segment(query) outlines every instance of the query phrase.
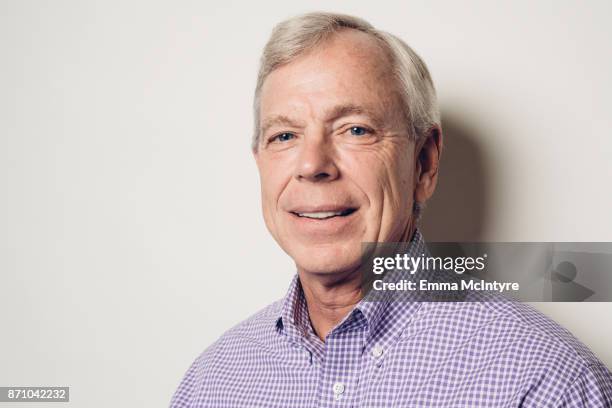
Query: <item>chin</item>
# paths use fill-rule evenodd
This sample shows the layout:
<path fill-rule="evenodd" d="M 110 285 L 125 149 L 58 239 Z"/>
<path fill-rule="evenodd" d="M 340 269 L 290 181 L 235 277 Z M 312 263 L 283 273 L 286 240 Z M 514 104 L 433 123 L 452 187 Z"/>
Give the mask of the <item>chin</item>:
<path fill-rule="evenodd" d="M 338 274 L 358 268 L 361 262 L 361 244 L 347 248 L 347 245 L 327 245 L 318 247 L 306 248 L 301 248 L 293 253 L 289 252 L 290 255 L 294 260 L 299 270 L 310 273 L 319 274 Z"/>

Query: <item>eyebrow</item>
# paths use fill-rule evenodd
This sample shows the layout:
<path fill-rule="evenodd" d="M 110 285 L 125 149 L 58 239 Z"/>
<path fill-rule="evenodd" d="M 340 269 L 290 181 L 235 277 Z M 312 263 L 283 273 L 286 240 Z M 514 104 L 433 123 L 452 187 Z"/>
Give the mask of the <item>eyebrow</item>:
<path fill-rule="evenodd" d="M 261 129 L 261 134 L 263 134 L 270 128 L 274 126 L 283 125 L 294 127 L 301 127 L 305 126 L 301 122 L 284 115 L 274 115 L 274 116 L 267 118 L 262 122 Z"/>
<path fill-rule="evenodd" d="M 379 117 L 373 110 L 366 107 L 352 104 L 347 104 L 343 105 L 339 105 L 331 109 L 328 113 L 329 121 L 336 120 L 345 116 L 354 115 L 364 115 L 374 122 L 374 126 L 379 128 L 383 127 L 383 122 Z"/>
<path fill-rule="evenodd" d="M 327 117 L 326 122 L 331 122 L 345 116 L 354 115 L 365 115 L 373 122 L 375 127 L 379 128 L 383 128 L 383 122 L 374 111 L 362 106 L 351 104 L 346 104 L 333 107 L 324 115 Z M 296 120 L 284 115 L 275 115 L 262 120 L 261 130 L 261 134 L 263 134 L 273 126 L 289 126 L 299 128 L 305 126 L 303 122 Z"/>

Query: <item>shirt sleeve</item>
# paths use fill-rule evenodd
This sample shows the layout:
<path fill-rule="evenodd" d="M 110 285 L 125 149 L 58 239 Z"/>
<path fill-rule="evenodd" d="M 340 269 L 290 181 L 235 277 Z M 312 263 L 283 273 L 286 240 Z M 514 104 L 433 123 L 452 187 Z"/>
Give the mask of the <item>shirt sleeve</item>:
<path fill-rule="evenodd" d="M 561 408 L 608 408 L 612 407 L 612 374 L 603 364 L 596 364 L 586 368 L 580 375 L 571 385 L 562 396 L 557 406 Z"/>
<path fill-rule="evenodd" d="M 200 358 L 197 358 L 186 372 L 183 378 L 173 396 L 170 403 L 170 408 L 187 408 L 191 403 L 196 387 L 197 379 L 197 375 Z"/>
<path fill-rule="evenodd" d="M 205 397 L 205 393 L 209 391 L 209 381 L 211 373 L 215 371 L 217 353 L 222 343 L 223 338 L 220 338 L 200 354 L 195 360 L 186 372 L 172 398 L 170 404 L 170 408 L 188 408 L 194 406 L 198 400 Z"/>

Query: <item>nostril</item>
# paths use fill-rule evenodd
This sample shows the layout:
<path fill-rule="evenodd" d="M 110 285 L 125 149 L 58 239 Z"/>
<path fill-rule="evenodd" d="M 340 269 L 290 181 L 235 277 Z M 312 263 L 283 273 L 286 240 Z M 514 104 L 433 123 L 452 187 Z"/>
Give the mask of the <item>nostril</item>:
<path fill-rule="evenodd" d="M 331 176 L 327 173 L 325 172 L 321 172 L 317 174 L 316 173 L 315 178 L 316 180 L 320 180 L 323 179 L 328 178 Z"/>

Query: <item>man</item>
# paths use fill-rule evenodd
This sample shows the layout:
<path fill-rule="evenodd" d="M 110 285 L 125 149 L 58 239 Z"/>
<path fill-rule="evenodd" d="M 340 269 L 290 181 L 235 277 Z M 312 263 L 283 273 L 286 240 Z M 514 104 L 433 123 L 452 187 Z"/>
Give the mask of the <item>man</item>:
<path fill-rule="evenodd" d="M 264 50 L 255 96 L 255 131 L 253 150 L 261 178 L 263 213 L 267 227 L 280 246 L 294 259 L 298 271 L 286 296 L 227 332 L 193 363 L 172 399 L 172 407 L 286 407 L 525 406 L 606 407 L 612 402 L 612 376 L 605 366 L 569 333 L 535 311 L 516 302 L 370 302 L 363 298 L 360 270 L 363 242 L 409 242 L 408 254 L 420 255 L 426 246 L 416 224 L 420 207 L 432 196 L 436 185 L 443 139 L 434 88 L 426 66 L 414 52 L 396 37 L 377 30 L 358 17 L 314 12 L 278 24 Z"/>

